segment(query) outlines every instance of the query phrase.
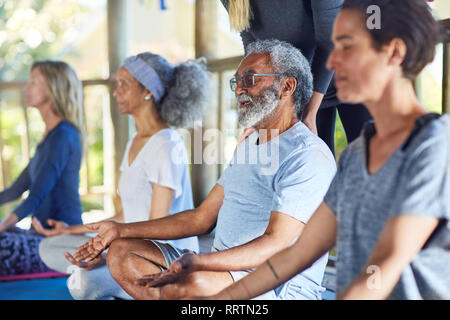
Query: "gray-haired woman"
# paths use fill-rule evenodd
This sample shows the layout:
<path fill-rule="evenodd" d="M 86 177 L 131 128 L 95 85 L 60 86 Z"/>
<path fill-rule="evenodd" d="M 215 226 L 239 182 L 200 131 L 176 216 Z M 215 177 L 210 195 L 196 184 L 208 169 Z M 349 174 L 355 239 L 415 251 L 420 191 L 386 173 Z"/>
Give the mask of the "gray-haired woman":
<path fill-rule="evenodd" d="M 113 93 L 118 103 L 119 113 L 131 115 L 135 122 L 137 132 L 127 145 L 121 167 L 121 173 L 118 190 L 120 195 L 123 211 L 112 220 L 129 223 L 159 218 L 181 211 L 193 208 L 192 192 L 186 151 L 181 137 L 172 127 L 189 127 L 197 120 L 202 118 L 208 97 L 209 74 L 205 66 L 198 61 L 188 61 L 174 66 L 161 56 L 147 52 L 126 59 L 116 74 L 117 87 Z M 44 229 L 36 219 L 33 223 L 37 231 L 49 237 L 43 241 L 40 247 L 40 253 L 43 260 L 50 268 L 64 272 L 73 271 L 67 285 L 73 297 L 77 299 L 103 299 L 115 297 L 126 299 L 130 298 L 120 287 L 111 276 L 105 262 L 105 254 L 92 262 L 83 264 L 74 260 L 71 255 L 82 244 L 90 239 L 82 234 L 92 232 L 84 225 Z M 178 247 L 198 251 L 199 247 L 197 237 L 191 237 L 165 243 L 176 251 Z"/>

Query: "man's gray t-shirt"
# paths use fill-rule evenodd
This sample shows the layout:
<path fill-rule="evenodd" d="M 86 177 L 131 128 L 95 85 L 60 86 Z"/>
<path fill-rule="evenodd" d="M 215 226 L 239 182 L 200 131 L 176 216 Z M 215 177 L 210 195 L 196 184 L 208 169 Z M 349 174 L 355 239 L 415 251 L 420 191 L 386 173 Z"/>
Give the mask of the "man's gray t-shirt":
<path fill-rule="evenodd" d="M 215 237 L 212 250 L 221 251 L 245 244 L 258 237 L 263 235 L 269 223 L 270 216 L 272 211 L 280 212 L 306 223 L 322 201 L 336 171 L 335 159 L 324 142 L 310 132 L 303 123 L 299 122 L 288 130 L 266 143 L 257 146 L 258 133 L 254 132 L 239 146 L 234 154 L 229 167 L 225 171 L 217 183 L 224 187 L 224 199 L 218 215 Z M 327 254 L 321 258 L 311 267 L 276 290 L 276 298 L 289 299 L 320 298 L 322 290 L 321 283 L 327 260 Z M 250 270 L 231 273 L 236 281 L 246 275 Z"/>
<path fill-rule="evenodd" d="M 439 218 L 440 222 L 439 226 L 422 249 L 404 271 L 389 298 L 394 299 L 450 299 L 450 232 L 448 224 L 450 217 L 450 118 L 446 115 L 432 120 L 433 114 L 427 114 L 417 120 L 415 129 L 403 147 L 397 150 L 375 174 L 369 174 L 367 168 L 367 142 L 375 133 L 374 123 L 367 124 L 360 137 L 345 149 L 339 161 L 337 173 L 324 200 L 327 206 L 336 214 L 338 223 L 337 246 L 337 293 L 340 294 L 362 272 L 372 273 L 376 270 L 363 270 L 386 222 L 389 218 L 402 215 L 409 215 Z"/>

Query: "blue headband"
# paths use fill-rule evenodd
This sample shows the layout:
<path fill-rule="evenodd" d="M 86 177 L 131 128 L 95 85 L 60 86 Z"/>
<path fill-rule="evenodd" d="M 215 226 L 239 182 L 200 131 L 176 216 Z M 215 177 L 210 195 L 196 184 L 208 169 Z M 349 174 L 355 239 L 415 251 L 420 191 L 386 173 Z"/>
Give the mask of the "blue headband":
<path fill-rule="evenodd" d="M 160 78 L 154 69 L 138 56 L 132 56 L 124 60 L 123 66 L 135 77 L 135 79 L 139 82 L 153 94 L 154 99 L 156 103 L 159 103 L 165 92 L 165 90 Z"/>

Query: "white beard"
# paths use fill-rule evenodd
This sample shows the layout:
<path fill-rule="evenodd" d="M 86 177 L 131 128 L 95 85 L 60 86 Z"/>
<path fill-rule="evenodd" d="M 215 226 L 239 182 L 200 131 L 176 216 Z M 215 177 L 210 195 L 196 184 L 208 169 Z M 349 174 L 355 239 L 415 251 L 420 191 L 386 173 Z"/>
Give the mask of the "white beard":
<path fill-rule="evenodd" d="M 238 108 L 238 120 L 239 124 L 245 128 L 254 127 L 258 125 L 264 118 L 272 113 L 278 105 L 280 100 L 277 94 L 276 86 L 272 86 L 264 91 L 258 96 L 253 98 L 249 95 L 243 94 L 237 97 L 238 103 L 249 101 L 250 102 L 249 106 L 242 108 Z"/>

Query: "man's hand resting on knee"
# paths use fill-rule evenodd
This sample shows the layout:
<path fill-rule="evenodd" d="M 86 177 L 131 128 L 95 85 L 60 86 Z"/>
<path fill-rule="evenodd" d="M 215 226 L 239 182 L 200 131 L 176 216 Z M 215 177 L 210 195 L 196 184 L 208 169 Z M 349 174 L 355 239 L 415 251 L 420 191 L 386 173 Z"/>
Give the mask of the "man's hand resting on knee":
<path fill-rule="evenodd" d="M 102 266 L 106 264 L 106 253 L 103 253 L 98 256 L 94 259 L 88 262 L 75 260 L 73 256 L 68 252 L 65 252 L 64 255 L 66 259 L 74 265 L 75 265 L 85 270 L 90 270 L 101 267 Z"/>
<path fill-rule="evenodd" d="M 160 287 L 169 284 L 177 282 L 184 277 L 190 273 L 196 271 L 200 270 L 199 261 L 199 256 L 193 253 L 187 253 L 177 259 L 171 264 L 167 270 L 156 274 L 146 275 L 136 281 L 136 285 L 143 286 L 148 288 L 153 287 Z"/>
<path fill-rule="evenodd" d="M 120 224 L 116 222 L 110 221 L 101 222 L 87 225 L 86 226 L 88 229 L 94 232 L 98 232 L 98 235 L 90 240 L 79 248 L 73 256 L 74 260 L 88 262 L 98 257 L 103 251 L 109 247 L 112 242 L 120 237 L 119 228 Z"/>

